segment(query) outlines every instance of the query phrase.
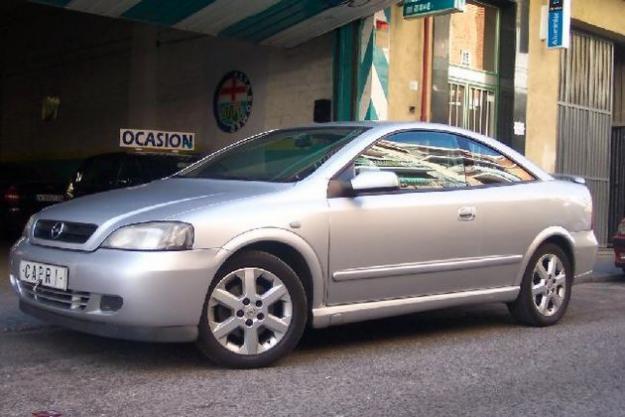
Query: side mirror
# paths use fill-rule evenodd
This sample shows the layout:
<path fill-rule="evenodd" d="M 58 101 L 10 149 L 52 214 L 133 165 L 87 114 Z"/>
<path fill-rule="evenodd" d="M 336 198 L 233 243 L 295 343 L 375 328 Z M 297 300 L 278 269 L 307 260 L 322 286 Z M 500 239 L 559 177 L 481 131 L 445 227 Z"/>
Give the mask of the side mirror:
<path fill-rule="evenodd" d="M 393 172 L 387 171 L 364 171 L 355 176 L 351 181 L 351 186 L 355 194 L 366 192 L 387 191 L 398 190 L 400 187 L 399 177 Z"/>

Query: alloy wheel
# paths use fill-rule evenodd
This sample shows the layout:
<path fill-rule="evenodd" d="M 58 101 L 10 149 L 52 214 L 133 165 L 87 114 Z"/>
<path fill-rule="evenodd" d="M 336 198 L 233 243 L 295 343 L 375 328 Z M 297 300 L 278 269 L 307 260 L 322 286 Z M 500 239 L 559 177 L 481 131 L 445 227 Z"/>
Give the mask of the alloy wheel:
<path fill-rule="evenodd" d="M 241 355 L 257 355 L 272 349 L 283 339 L 291 324 L 293 312 L 293 306 L 290 294 L 285 284 L 274 274 L 261 268 L 248 267 L 236 270 L 228 274 L 219 281 L 210 295 L 207 312 L 209 328 L 216 340 L 228 350 Z"/>
<path fill-rule="evenodd" d="M 539 313 L 547 317 L 552 316 L 558 312 L 563 304 L 568 290 L 567 286 L 566 271 L 562 261 L 556 254 L 546 254 L 539 258 L 536 264 L 533 272 L 531 285 L 532 297 L 534 304 Z"/>

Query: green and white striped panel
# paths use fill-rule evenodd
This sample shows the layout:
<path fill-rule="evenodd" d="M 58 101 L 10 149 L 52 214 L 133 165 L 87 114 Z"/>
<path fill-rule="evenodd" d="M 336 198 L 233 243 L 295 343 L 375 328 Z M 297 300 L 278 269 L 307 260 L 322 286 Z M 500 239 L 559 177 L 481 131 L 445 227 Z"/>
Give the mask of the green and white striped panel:
<path fill-rule="evenodd" d="M 388 83 L 390 48 L 389 40 L 390 36 L 390 7 L 363 20 L 361 25 L 359 59 L 358 80 L 358 95 L 357 108 L 359 120 L 388 120 Z M 384 40 L 376 38 L 383 35 Z M 383 30 L 386 34 L 380 34 Z"/>
<path fill-rule="evenodd" d="M 294 46 L 353 21 L 372 14 L 398 1 L 394 0 L 347 1 L 342 0 L 140 0 L 30 0 L 34 2 L 80 11 L 112 17 L 118 17 L 208 34 L 244 40 L 267 45 L 287 47 Z"/>

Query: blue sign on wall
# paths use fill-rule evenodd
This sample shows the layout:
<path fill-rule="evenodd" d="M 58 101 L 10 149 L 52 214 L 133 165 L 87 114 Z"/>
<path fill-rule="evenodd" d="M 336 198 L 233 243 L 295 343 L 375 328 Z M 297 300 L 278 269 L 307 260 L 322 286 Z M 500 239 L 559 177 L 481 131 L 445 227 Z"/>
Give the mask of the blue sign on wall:
<path fill-rule="evenodd" d="M 570 21 L 571 15 L 570 11 L 571 5 L 571 0 L 549 0 L 548 13 L 548 21 L 547 44 L 547 48 L 568 48 L 570 41 Z"/>

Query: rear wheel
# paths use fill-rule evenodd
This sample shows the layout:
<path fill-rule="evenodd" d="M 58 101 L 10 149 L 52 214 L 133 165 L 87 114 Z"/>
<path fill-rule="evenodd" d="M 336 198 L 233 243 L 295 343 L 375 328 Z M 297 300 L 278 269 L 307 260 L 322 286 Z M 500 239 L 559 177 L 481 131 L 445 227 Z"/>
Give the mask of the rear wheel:
<path fill-rule="evenodd" d="M 307 314 L 307 302 L 303 286 L 296 274 L 285 262 L 271 254 L 259 251 L 247 251 L 230 260 L 221 270 L 210 285 L 199 326 L 198 348 L 211 360 L 220 365 L 237 368 L 250 368 L 267 366 L 290 352 L 297 344 L 304 330 Z"/>
<path fill-rule="evenodd" d="M 557 323 L 565 313 L 570 300 L 573 280 L 571 262 L 567 255 L 559 246 L 552 244 L 546 244 L 541 246 L 531 258 L 524 275 L 519 295 L 515 301 L 508 306 L 511 313 L 516 320 L 525 324 L 533 326 L 548 326 Z"/>

